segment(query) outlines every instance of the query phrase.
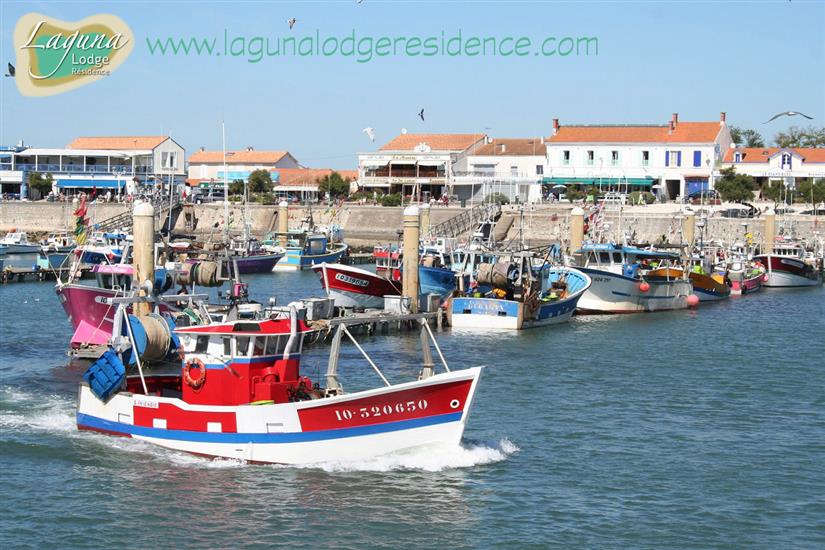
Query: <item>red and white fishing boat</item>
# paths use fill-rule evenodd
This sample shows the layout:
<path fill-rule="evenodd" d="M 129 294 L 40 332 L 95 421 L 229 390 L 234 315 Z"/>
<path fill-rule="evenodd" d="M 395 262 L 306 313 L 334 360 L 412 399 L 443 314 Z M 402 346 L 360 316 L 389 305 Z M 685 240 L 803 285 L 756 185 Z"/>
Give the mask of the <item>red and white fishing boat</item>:
<path fill-rule="evenodd" d="M 772 253 L 759 255 L 753 259 L 764 265 L 766 270 L 766 278 L 764 282 L 765 287 L 797 287 L 816 286 L 822 284 L 822 260 L 813 256 L 808 257 L 804 247 L 798 243 L 774 243 Z"/>
<path fill-rule="evenodd" d="M 80 388 L 77 418 L 77 428 L 143 440 L 167 448 L 201 455 L 261 463 L 300 464 L 359 460 L 414 448 L 460 444 L 482 367 L 446 372 L 435 375 L 428 343 L 418 379 L 391 385 L 371 361 L 385 385 L 377 388 L 345 394 L 338 379 L 338 354 L 343 334 L 349 335 L 344 321 L 337 327 L 324 388 L 299 372 L 303 335 L 310 330 L 293 310 L 287 319 L 248 320 L 175 328 L 174 323 L 155 315 L 128 317 L 126 345 L 123 337 L 112 338 L 113 347 L 88 369 Z M 162 357 L 159 366 L 177 357 L 175 369 L 154 368 L 148 357 Z M 157 346 L 164 326 L 170 327 L 164 346 Z M 127 374 L 127 364 L 134 364 L 139 372 Z M 421 329 L 433 336 L 424 322 Z M 118 319 L 126 320 L 121 307 Z"/>
<path fill-rule="evenodd" d="M 396 282 L 362 269 L 340 264 L 329 264 L 323 263 L 312 268 L 320 277 L 321 283 L 329 297 L 334 299 L 336 306 L 343 307 L 384 308 L 384 296 L 401 296 L 401 282 Z"/>
<path fill-rule="evenodd" d="M 731 295 L 738 295 L 751 294 L 760 290 L 766 278 L 766 272 L 764 267 L 758 262 L 752 262 L 742 258 L 735 258 L 728 262 L 728 276 L 731 282 Z"/>

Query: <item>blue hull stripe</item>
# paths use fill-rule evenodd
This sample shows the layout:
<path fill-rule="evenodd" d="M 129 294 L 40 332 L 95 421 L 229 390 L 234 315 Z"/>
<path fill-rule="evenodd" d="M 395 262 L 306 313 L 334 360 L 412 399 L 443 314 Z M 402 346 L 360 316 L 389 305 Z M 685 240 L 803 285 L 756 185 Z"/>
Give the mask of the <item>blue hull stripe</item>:
<path fill-rule="evenodd" d="M 378 434 L 461 421 L 462 411 L 428 417 L 366 426 L 307 432 L 283 433 L 222 433 L 179 430 L 169 430 L 158 428 L 137 426 L 107 420 L 77 412 L 77 423 L 78 427 L 128 435 L 180 441 L 206 443 L 239 444 L 248 443 L 269 444 L 297 443 L 327 440 Z"/>

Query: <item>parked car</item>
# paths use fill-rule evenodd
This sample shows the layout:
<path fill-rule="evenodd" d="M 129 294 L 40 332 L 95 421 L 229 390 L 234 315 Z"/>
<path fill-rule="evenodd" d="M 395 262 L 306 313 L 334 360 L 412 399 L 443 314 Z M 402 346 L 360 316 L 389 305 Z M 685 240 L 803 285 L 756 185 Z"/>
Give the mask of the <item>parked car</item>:
<path fill-rule="evenodd" d="M 703 191 L 698 191 L 691 193 L 687 196 L 687 201 L 691 204 L 708 204 L 717 205 L 721 204 L 720 196 L 716 190 L 705 190 Z"/>
<path fill-rule="evenodd" d="M 756 217 L 760 214 L 760 210 L 751 204 L 743 202 L 742 204 L 734 205 L 719 212 L 722 217 L 729 218 L 752 218 Z"/>

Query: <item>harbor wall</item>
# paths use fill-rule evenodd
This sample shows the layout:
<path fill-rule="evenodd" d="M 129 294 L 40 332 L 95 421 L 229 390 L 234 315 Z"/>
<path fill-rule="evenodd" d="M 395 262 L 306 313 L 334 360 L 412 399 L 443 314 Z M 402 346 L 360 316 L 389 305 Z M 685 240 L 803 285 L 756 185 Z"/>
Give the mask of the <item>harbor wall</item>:
<path fill-rule="evenodd" d="M 337 224 L 343 228 L 346 239 L 352 246 L 369 248 L 378 243 L 396 242 L 402 225 L 403 208 L 353 205 L 330 207 L 318 205 L 311 210 L 316 225 Z M 504 239 L 516 242 L 522 239 L 529 245 L 564 242 L 568 239 L 570 205 L 526 206 L 523 214 L 514 206 L 504 207 L 500 228 L 509 225 Z M 633 207 L 619 215 L 618 211 L 606 213 L 602 230 L 606 239 L 619 240 L 627 233 L 633 240 L 655 242 L 663 239 L 677 244 L 681 240 L 678 205 L 670 205 L 670 211 L 654 211 L 649 207 Z M 20 202 L 0 202 L 0 231 L 5 232 L 13 228 L 35 234 L 66 230 L 73 226 L 72 203 Z M 223 231 L 224 208 L 221 204 L 186 205 L 176 219 L 174 231 L 206 237 L 211 233 L 217 236 Z M 704 233 L 705 240 L 718 239 L 730 242 L 744 235 L 746 222 L 757 243 L 761 240 L 764 219 L 729 219 L 714 215 L 709 218 Z M 253 233 L 259 236 L 276 229 L 277 205 L 251 205 L 248 210 Z M 798 236 L 810 238 L 816 233 L 825 234 L 825 220 L 796 215 L 787 217 L 794 219 L 794 230 Z M 131 205 L 104 203 L 90 205 L 88 214 L 94 223 L 132 209 Z M 435 207 L 431 211 L 431 225 L 435 225 L 461 213 L 461 208 Z M 291 206 L 289 212 L 289 227 L 298 227 L 309 210 L 304 206 Z M 243 206 L 233 204 L 230 208 L 231 229 L 240 232 L 244 215 Z M 193 231 L 187 225 L 187 212 L 190 220 L 198 220 Z M 695 238 L 700 239 L 702 232 L 697 226 Z M 778 233 L 782 227 L 777 219 Z"/>

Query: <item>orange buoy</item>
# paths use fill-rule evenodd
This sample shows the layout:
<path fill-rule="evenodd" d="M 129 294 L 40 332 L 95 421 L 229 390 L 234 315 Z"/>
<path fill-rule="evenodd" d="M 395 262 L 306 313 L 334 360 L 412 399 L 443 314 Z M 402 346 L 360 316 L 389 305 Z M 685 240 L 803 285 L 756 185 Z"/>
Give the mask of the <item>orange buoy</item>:
<path fill-rule="evenodd" d="M 694 294 L 690 294 L 687 298 L 687 303 L 689 307 L 695 307 L 699 304 L 700 300 L 698 296 Z"/>
<path fill-rule="evenodd" d="M 639 285 L 639 290 L 643 293 L 647 293 L 650 289 L 650 284 L 646 281 L 642 281 Z"/>

